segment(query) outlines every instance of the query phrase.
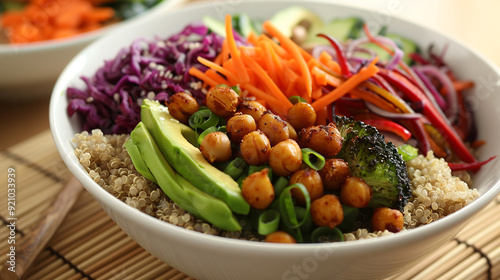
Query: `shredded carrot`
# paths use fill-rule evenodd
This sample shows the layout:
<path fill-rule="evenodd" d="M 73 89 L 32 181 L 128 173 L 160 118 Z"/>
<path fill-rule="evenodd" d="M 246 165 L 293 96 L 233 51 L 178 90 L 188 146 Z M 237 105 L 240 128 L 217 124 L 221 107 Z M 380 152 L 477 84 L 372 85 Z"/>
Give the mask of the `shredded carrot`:
<path fill-rule="evenodd" d="M 237 74 L 243 82 L 248 82 L 249 78 L 246 70 L 241 58 L 241 54 L 237 47 L 236 41 L 235 41 L 233 32 L 231 15 L 227 14 L 225 18 L 225 23 L 226 39 L 228 43 L 229 52 L 237 70 Z"/>
<path fill-rule="evenodd" d="M 8 32 L 6 32 L 9 42 L 14 44 L 34 42 L 69 37 L 100 28 L 110 23 L 114 15 L 114 9 L 106 7 L 98 7 L 102 1 L 90 0 L 79 0 L 67 1 L 47 0 L 43 1 L 37 0 L 30 0 L 22 10 L 10 11 L 4 12 L 0 18 L 0 26 Z M 58 11 L 56 12 L 49 12 L 47 11 Z"/>
<path fill-rule="evenodd" d="M 255 45 L 259 44 L 258 43 L 258 36 L 252 31 L 250 31 L 247 37 L 247 41 L 252 44 Z"/>
<path fill-rule="evenodd" d="M 269 93 L 273 95 L 273 97 L 277 99 L 278 101 L 283 102 L 283 106 L 288 110 L 292 105 L 292 104 L 288 99 L 276 85 L 266 72 L 254 61 L 248 57 L 246 56 L 242 56 L 243 61 L 244 60 L 245 64 L 249 66 L 257 75 L 266 86 L 269 91 Z"/>
<path fill-rule="evenodd" d="M 336 61 L 332 60 L 332 56 L 330 55 L 325 51 L 322 51 L 318 59 L 319 61 L 331 70 L 337 73 L 340 73 L 340 67 L 338 63 Z"/>
<path fill-rule="evenodd" d="M 268 42 L 262 42 L 261 46 L 262 46 L 265 65 L 268 70 L 269 75 L 273 81 L 274 81 L 279 84 L 280 81 L 279 76 L 281 76 L 277 73 L 282 73 L 277 70 L 276 60 L 273 57 L 272 52 L 273 52 L 272 48 L 269 44 Z"/>
<path fill-rule="evenodd" d="M 230 82 L 239 80 L 238 79 L 237 76 L 230 71 L 219 65 L 214 62 L 212 62 L 200 56 L 199 58 L 198 56 L 198 61 L 202 64 L 214 70 L 219 72 L 225 76 Z"/>
<path fill-rule="evenodd" d="M 206 75 L 217 83 L 218 85 L 223 84 L 227 85 L 230 83 L 215 71 L 211 69 L 210 69 L 204 73 L 206 74 Z"/>
<path fill-rule="evenodd" d="M 253 45 L 249 46 L 237 46 L 233 34 L 231 18 L 228 14 L 225 19 L 225 27 L 226 35 L 221 52 L 213 62 L 199 57 L 200 62 L 210 69 L 204 73 L 196 69 L 190 69 L 190 73 L 203 81 L 206 86 L 212 87 L 225 80 L 230 86 L 239 85 L 243 91 L 243 95 L 256 98 L 266 104 L 267 108 L 284 118 L 292 104 L 288 98 L 295 95 L 300 96 L 310 103 L 318 114 L 326 117 L 321 122 L 326 122 L 328 105 L 345 94 L 349 93 L 384 109 L 392 111 L 398 111 L 392 103 L 376 92 L 362 90 L 356 87 L 378 72 L 376 65 L 378 58 L 349 79 L 339 77 L 339 66 L 326 51 L 317 59 L 301 48 L 290 39 L 282 34 L 271 22 L 267 21 L 262 25 L 267 34 L 257 35 L 251 32 L 247 39 Z M 324 94 L 324 86 L 330 86 L 336 88 L 329 93 Z"/>
<path fill-rule="evenodd" d="M 367 67 L 363 68 L 357 73 L 348 79 L 338 87 L 333 90 L 329 93 L 323 96 L 319 99 L 313 102 L 311 105 L 315 110 L 315 111 L 319 111 L 321 108 L 325 107 L 344 95 L 356 87 L 361 83 L 365 81 L 377 73 L 379 69 L 375 65 L 378 60 L 377 56 Z"/>
<path fill-rule="evenodd" d="M 478 148 L 486 144 L 486 141 L 482 140 L 475 140 L 477 141 L 473 141 L 471 144 L 471 147 L 476 148 Z"/>
<path fill-rule="evenodd" d="M 189 74 L 196 77 L 205 82 L 209 85 L 213 87 L 219 85 L 216 81 L 211 78 L 205 73 L 194 67 L 191 67 L 189 70 Z"/>
<path fill-rule="evenodd" d="M 263 25 L 264 29 L 273 36 L 277 38 L 280 42 L 284 49 L 288 51 L 294 58 L 297 62 L 297 64 L 300 68 L 300 71 L 303 77 L 306 86 L 307 94 L 310 98 L 312 90 L 312 78 L 310 72 L 303 54 L 307 52 L 298 46 L 289 38 L 280 32 L 270 21 L 266 21 Z M 308 59 L 310 56 L 308 53 Z"/>
<path fill-rule="evenodd" d="M 473 87 L 474 86 L 474 82 L 472 81 L 453 81 L 453 86 L 456 91 L 460 91 L 468 89 Z M 447 94 L 447 93 L 445 89 L 447 88 L 445 87 L 442 88 L 444 89 L 440 92 L 443 94 Z"/>
<path fill-rule="evenodd" d="M 291 57 L 289 53 L 281 46 L 279 45 L 274 41 L 270 38 L 263 34 L 259 36 L 258 40 L 262 42 L 268 42 L 273 48 L 276 53 L 282 58 L 286 59 L 290 59 Z"/>
<path fill-rule="evenodd" d="M 316 77 L 318 77 L 321 81 L 321 79 L 325 79 L 324 81 L 325 83 L 324 84 L 322 83 L 321 85 L 325 85 L 327 84 L 336 87 L 340 86 L 342 83 L 343 82 L 342 79 L 336 77 L 331 75 L 323 70 L 317 67 L 313 67 L 311 70 L 312 74 Z"/>

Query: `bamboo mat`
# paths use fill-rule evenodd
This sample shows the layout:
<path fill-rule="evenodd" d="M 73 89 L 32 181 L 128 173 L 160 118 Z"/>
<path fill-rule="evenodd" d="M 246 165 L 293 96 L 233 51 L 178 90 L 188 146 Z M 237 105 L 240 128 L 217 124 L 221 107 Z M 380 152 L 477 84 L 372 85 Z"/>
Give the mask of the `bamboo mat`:
<path fill-rule="evenodd" d="M 26 279 L 144 279 L 187 280 L 191 278 L 150 255 L 123 232 L 106 214 L 88 192 L 83 191 L 78 200 L 46 248 L 41 253 L 28 271 Z M 9 217 L 7 202 L 7 176 L 9 168 L 15 169 L 16 183 L 16 242 L 20 240 L 36 222 L 45 208 L 47 208 L 70 174 L 60 157 L 54 145 L 48 130 L 0 153 L 0 176 L 5 182 L 0 183 L 2 198 L 0 202 L 0 218 L 5 225 L 0 228 L 0 265 L 6 262 L 10 246 L 7 242 L 10 232 L 7 226 Z M 500 279 L 500 213 L 500 198 L 496 199 L 452 241 L 416 265 L 402 273 L 389 278 L 390 280 L 413 279 Z"/>

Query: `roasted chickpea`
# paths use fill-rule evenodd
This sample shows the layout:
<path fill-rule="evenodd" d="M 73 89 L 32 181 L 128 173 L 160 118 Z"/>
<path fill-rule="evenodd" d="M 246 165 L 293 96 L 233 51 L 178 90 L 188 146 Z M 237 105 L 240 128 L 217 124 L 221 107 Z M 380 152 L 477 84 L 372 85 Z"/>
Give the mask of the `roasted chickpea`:
<path fill-rule="evenodd" d="M 324 192 L 322 181 L 320 176 L 318 172 L 312 169 L 302 169 L 293 173 L 289 181 L 289 185 L 297 183 L 302 183 L 306 188 L 309 194 L 311 201 L 314 201 L 322 196 Z M 292 192 L 292 196 L 296 198 L 297 202 L 302 205 L 305 205 L 306 202 L 303 193 L 299 190 L 293 187 Z"/>
<path fill-rule="evenodd" d="M 336 158 L 332 158 L 327 160 L 326 158 L 324 167 L 318 171 L 322 179 L 323 185 L 326 190 L 338 190 L 344 183 L 347 178 L 351 175 L 350 170 L 348 164 L 344 160 Z"/>
<path fill-rule="evenodd" d="M 269 169 L 265 168 L 260 171 L 251 174 L 243 180 L 241 192 L 244 199 L 248 202 L 250 206 L 256 209 L 265 209 L 273 202 L 274 198 L 274 189 L 272 184 L 269 178 L 268 173 Z"/>
<path fill-rule="evenodd" d="M 243 137 L 247 134 L 257 129 L 256 123 L 252 116 L 238 113 L 231 117 L 228 121 L 226 125 L 226 129 L 229 136 L 232 141 L 236 143 L 240 143 Z"/>
<path fill-rule="evenodd" d="M 206 104 L 208 108 L 216 114 L 224 118 L 232 116 L 236 111 L 240 103 L 240 99 L 238 95 L 232 88 L 228 87 L 221 86 L 217 86 L 210 89 L 207 94 L 206 99 Z"/>
<path fill-rule="evenodd" d="M 231 143 L 228 137 L 225 133 L 221 132 L 211 132 L 204 137 L 201 144 L 199 148 L 202 154 L 210 163 L 217 162 L 223 162 L 229 160 L 232 152 L 231 147 Z"/>
<path fill-rule="evenodd" d="M 297 141 L 298 141 L 298 136 L 296 131 L 294 127 L 288 122 L 287 123 L 286 121 L 289 132 L 289 138 L 294 140 Z"/>
<path fill-rule="evenodd" d="M 287 123 L 280 118 L 280 117 L 269 112 L 266 112 L 260 119 L 258 122 L 258 127 L 268 138 L 272 146 L 276 145 L 276 144 L 289 138 L 289 132 L 288 128 Z"/>
<path fill-rule="evenodd" d="M 187 124 L 190 116 L 199 110 L 199 105 L 194 97 L 184 92 L 180 92 L 171 96 L 167 103 L 168 108 L 171 115 L 178 120 L 183 123 Z"/>
<path fill-rule="evenodd" d="M 258 165 L 263 164 L 267 162 L 269 158 L 271 150 L 271 145 L 269 140 L 266 135 L 259 130 L 256 130 L 251 132 L 244 136 L 240 144 L 240 151 L 243 158 L 248 164 L 253 165 Z"/>
<path fill-rule="evenodd" d="M 341 189 L 340 198 L 342 203 L 346 205 L 358 208 L 363 208 L 368 206 L 369 202 L 372 197 L 372 190 L 366 182 L 362 178 L 356 177 L 348 177 L 345 182 Z"/>
<path fill-rule="evenodd" d="M 300 131 L 301 129 L 306 128 L 312 126 L 316 123 L 316 113 L 313 107 L 309 103 L 303 102 L 299 102 L 290 107 L 287 114 L 287 119 L 295 129 Z"/>
<path fill-rule="evenodd" d="M 251 100 L 247 100 L 249 101 L 245 101 L 241 102 L 240 107 L 239 105 L 238 111 L 242 113 L 243 114 L 247 114 L 253 117 L 256 123 L 257 122 L 258 122 L 267 109 L 260 103 L 257 101 Z"/>
<path fill-rule="evenodd" d="M 342 144 L 343 139 L 335 124 L 331 123 L 327 125 L 322 125 L 314 126 L 302 129 L 299 134 L 299 143 L 301 147 L 307 147 L 312 149 L 326 157 L 333 157 L 341 150 Z"/>
<path fill-rule="evenodd" d="M 278 243 L 296 243 L 296 240 L 291 235 L 286 232 L 282 231 L 277 231 L 266 235 L 265 242 Z"/>
<path fill-rule="evenodd" d="M 334 228 L 342 223 L 344 216 L 343 209 L 338 197 L 332 194 L 327 194 L 316 200 L 312 202 L 310 210 L 311 212 L 311 217 L 314 223 L 318 226 L 327 226 L 331 228 Z"/>
<path fill-rule="evenodd" d="M 297 142 L 291 139 L 287 139 L 279 143 L 272 148 L 270 154 L 269 159 L 269 163 L 273 171 L 277 174 L 281 176 L 288 176 L 299 169 L 302 163 L 302 152 L 300 147 Z"/>
<path fill-rule="evenodd" d="M 380 207 L 382 208 L 377 208 L 374 212 L 371 220 L 372 224 L 372 231 L 382 231 L 387 230 L 391 232 L 396 233 L 403 230 L 404 222 L 403 215 L 400 211 L 395 209 L 391 209 L 387 207 Z"/>

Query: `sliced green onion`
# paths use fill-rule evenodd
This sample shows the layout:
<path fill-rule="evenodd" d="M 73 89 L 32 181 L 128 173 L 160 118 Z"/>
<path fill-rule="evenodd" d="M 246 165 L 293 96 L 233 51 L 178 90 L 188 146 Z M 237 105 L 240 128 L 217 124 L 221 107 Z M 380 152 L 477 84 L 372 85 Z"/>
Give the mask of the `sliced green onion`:
<path fill-rule="evenodd" d="M 248 175 L 246 173 L 244 173 L 236 179 L 236 181 L 241 189 L 243 181 Z"/>
<path fill-rule="evenodd" d="M 335 242 L 339 242 L 344 241 L 344 239 L 342 231 L 336 227 L 332 229 L 328 227 L 318 227 L 318 228 L 314 230 L 311 234 L 311 242 L 316 243 Z"/>
<path fill-rule="evenodd" d="M 230 176 L 235 180 L 236 180 L 244 173 L 246 168 L 248 165 L 246 161 L 241 157 L 237 157 L 231 161 L 228 166 L 224 169 L 224 173 L 228 174 Z"/>
<path fill-rule="evenodd" d="M 289 181 L 286 177 L 280 176 L 273 185 L 275 193 L 275 197 L 279 197 L 281 193 L 287 186 Z"/>
<path fill-rule="evenodd" d="M 241 91 L 240 87 L 236 85 L 237 86 L 232 86 L 231 88 L 239 95 L 241 95 Z"/>
<path fill-rule="evenodd" d="M 295 210 L 298 220 L 302 220 L 303 219 L 305 220 L 303 224 L 300 227 L 301 232 L 305 233 L 310 232 L 313 226 L 313 223 L 312 218 L 310 214 L 306 212 L 306 208 L 299 206 L 295 206 Z"/>
<path fill-rule="evenodd" d="M 404 144 L 398 147 L 398 152 L 402 157 L 405 162 L 407 162 L 414 158 L 418 156 L 418 148 L 414 147 L 409 144 Z"/>
<path fill-rule="evenodd" d="M 259 216 L 258 223 L 258 228 L 257 230 L 260 235 L 265 235 L 269 234 L 278 230 L 280 219 L 280 213 L 276 210 L 272 209 L 268 209 L 260 214 Z"/>
<path fill-rule="evenodd" d="M 190 127 L 196 130 L 205 130 L 212 126 L 225 125 L 225 120 L 211 111 L 210 109 L 206 108 L 202 108 L 190 116 L 190 117 L 188 121 Z"/>
<path fill-rule="evenodd" d="M 309 166 L 311 168 L 315 170 L 320 170 L 324 167 L 325 163 L 325 158 L 320 154 L 313 150 L 309 148 L 303 148 L 301 149 L 302 153 L 303 162 Z"/>
<path fill-rule="evenodd" d="M 311 203 L 309 193 L 304 185 L 300 183 L 296 183 L 284 189 L 281 193 L 279 197 L 279 207 L 282 220 L 285 226 L 291 229 L 298 228 L 304 224 L 310 212 L 310 205 Z M 306 205 L 304 217 L 299 221 L 295 210 L 295 206 L 292 197 L 291 191 L 294 187 L 298 189 L 304 194 Z"/>
<path fill-rule="evenodd" d="M 303 102 L 307 103 L 307 101 L 303 98 L 299 96 L 291 96 L 289 99 L 289 101 L 293 104 L 300 103 L 298 102 Z"/>
<path fill-rule="evenodd" d="M 217 132 L 217 127 L 213 126 L 211 127 L 210 127 L 205 130 L 199 135 L 197 141 L 199 146 L 202 142 L 204 137 L 210 133 L 213 132 Z"/>

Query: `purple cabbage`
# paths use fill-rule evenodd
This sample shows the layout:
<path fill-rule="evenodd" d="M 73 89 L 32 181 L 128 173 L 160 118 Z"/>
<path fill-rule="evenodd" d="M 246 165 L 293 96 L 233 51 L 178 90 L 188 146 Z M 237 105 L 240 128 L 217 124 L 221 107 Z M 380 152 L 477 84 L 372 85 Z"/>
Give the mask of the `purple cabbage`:
<path fill-rule="evenodd" d="M 156 38 L 155 40 L 136 39 L 131 46 L 122 49 L 113 60 L 104 61 L 104 65 L 98 69 L 93 77 L 80 77 L 87 84 L 85 89 L 71 87 L 66 90 L 69 101 L 67 112 L 70 116 L 76 114 L 81 117 L 83 129 L 87 131 L 98 128 L 106 134 L 113 134 L 130 133 L 140 120 L 140 104 L 144 98 L 153 99 L 165 102 L 172 95 L 180 91 L 190 92 L 199 102 L 204 101 L 205 95 L 199 79 L 188 74 L 188 70 L 193 66 L 203 71 L 208 68 L 198 62 L 197 57 L 201 56 L 212 62 L 221 50 L 224 38 L 212 32 L 205 26 L 201 24 L 192 24 L 187 26 L 180 32 L 164 40 Z"/>

